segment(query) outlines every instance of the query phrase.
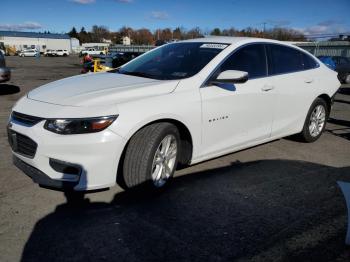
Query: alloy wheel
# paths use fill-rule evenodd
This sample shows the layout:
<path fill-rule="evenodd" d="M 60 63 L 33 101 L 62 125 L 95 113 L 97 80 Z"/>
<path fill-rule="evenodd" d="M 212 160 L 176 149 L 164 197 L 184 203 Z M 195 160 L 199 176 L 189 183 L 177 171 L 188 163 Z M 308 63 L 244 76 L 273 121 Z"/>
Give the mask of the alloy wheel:
<path fill-rule="evenodd" d="M 165 185 L 167 181 L 171 176 L 175 167 L 176 160 L 178 148 L 177 141 L 174 135 L 169 134 L 162 140 L 157 149 L 153 160 L 152 167 L 152 178 L 153 184 L 157 187 L 161 187 Z"/>
<path fill-rule="evenodd" d="M 322 105 L 317 105 L 312 112 L 310 117 L 309 128 L 310 135 L 313 137 L 317 137 L 322 131 L 325 124 L 326 116 L 326 110 L 324 106 Z"/>

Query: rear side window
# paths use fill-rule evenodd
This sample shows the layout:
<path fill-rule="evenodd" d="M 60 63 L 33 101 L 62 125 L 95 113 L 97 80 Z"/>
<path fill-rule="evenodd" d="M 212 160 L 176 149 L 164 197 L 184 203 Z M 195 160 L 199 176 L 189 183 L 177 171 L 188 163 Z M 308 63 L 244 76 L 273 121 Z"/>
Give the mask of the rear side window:
<path fill-rule="evenodd" d="M 308 55 L 296 49 L 290 47 L 279 45 L 268 45 L 269 55 L 269 75 L 288 73 L 294 72 L 311 69 L 317 67 L 316 61 Z"/>
<path fill-rule="evenodd" d="M 312 69 L 317 67 L 318 65 L 316 61 L 309 55 L 304 53 L 302 53 L 303 56 L 304 70 Z"/>
<path fill-rule="evenodd" d="M 228 70 L 238 70 L 248 72 L 250 78 L 263 77 L 267 76 L 267 72 L 265 48 L 263 44 L 254 44 L 246 46 L 240 49 L 234 53 L 224 62 L 220 68 L 220 72 L 219 73 Z"/>

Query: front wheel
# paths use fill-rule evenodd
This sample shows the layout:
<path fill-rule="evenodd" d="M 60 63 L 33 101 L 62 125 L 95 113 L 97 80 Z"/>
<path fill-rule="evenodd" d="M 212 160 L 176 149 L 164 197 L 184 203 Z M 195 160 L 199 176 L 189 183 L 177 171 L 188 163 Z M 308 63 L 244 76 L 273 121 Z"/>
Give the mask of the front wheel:
<path fill-rule="evenodd" d="M 138 185 L 145 184 L 153 189 L 162 188 L 168 184 L 173 176 L 177 165 L 180 148 L 180 137 L 178 129 L 173 124 L 164 122 L 152 124 L 141 129 L 132 137 L 126 150 L 123 166 L 123 183 L 126 188 L 134 187 Z"/>
<path fill-rule="evenodd" d="M 300 135 L 303 141 L 308 142 L 313 142 L 317 140 L 322 134 L 325 128 L 327 119 L 328 119 L 329 114 L 329 110 L 327 104 L 324 99 L 320 98 L 317 98 L 313 103 L 310 108 L 305 121 L 303 129 Z"/>

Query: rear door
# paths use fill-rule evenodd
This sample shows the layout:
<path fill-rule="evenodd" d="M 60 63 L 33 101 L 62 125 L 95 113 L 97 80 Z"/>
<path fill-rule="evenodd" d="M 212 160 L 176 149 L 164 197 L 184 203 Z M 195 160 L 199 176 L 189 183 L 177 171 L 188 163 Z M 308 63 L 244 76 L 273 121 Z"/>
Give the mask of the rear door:
<path fill-rule="evenodd" d="M 269 77 L 273 86 L 276 88 L 273 115 L 272 136 L 282 136 L 300 132 L 302 128 L 308 111 L 315 97 L 315 90 L 317 90 L 317 84 L 318 80 L 315 69 L 319 64 L 309 55 L 295 48 L 277 44 L 267 44 L 269 68 Z"/>

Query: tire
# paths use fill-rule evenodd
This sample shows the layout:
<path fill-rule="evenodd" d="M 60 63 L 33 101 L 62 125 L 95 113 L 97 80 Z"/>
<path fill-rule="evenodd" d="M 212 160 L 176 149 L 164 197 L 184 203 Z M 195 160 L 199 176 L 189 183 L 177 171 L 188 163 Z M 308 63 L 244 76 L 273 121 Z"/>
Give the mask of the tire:
<path fill-rule="evenodd" d="M 344 78 L 344 83 L 346 84 L 350 84 L 350 73 L 349 73 L 345 75 Z"/>
<path fill-rule="evenodd" d="M 177 164 L 180 151 L 180 137 L 179 132 L 175 125 L 165 122 L 161 123 L 155 123 L 145 127 L 140 130 L 131 138 L 126 150 L 122 171 L 122 186 L 125 188 L 131 188 L 142 184 L 153 190 L 163 188 L 168 185 L 176 169 Z M 170 144 L 167 151 L 165 145 L 168 140 Z M 157 180 L 157 174 L 160 174 Z M 168 156 L 166 152 L 170 153 Z"/>
<path fill-rule="evenodd" d="M 329 109 L 327 104 L 325 100 L 321 98 L 317 98 L 312 104 L 306 117 L 302 132 L 300 133 L 300 137 L 303 141 L 308 143 L 313 142 L 319 139 L 319 138 L 322 134 L 325 128 L 326 124 L 329 114 Z M 316 116 L 320 113 L 319 117 Z M 316 110 L 320 109 L 320 111 Z"/>

